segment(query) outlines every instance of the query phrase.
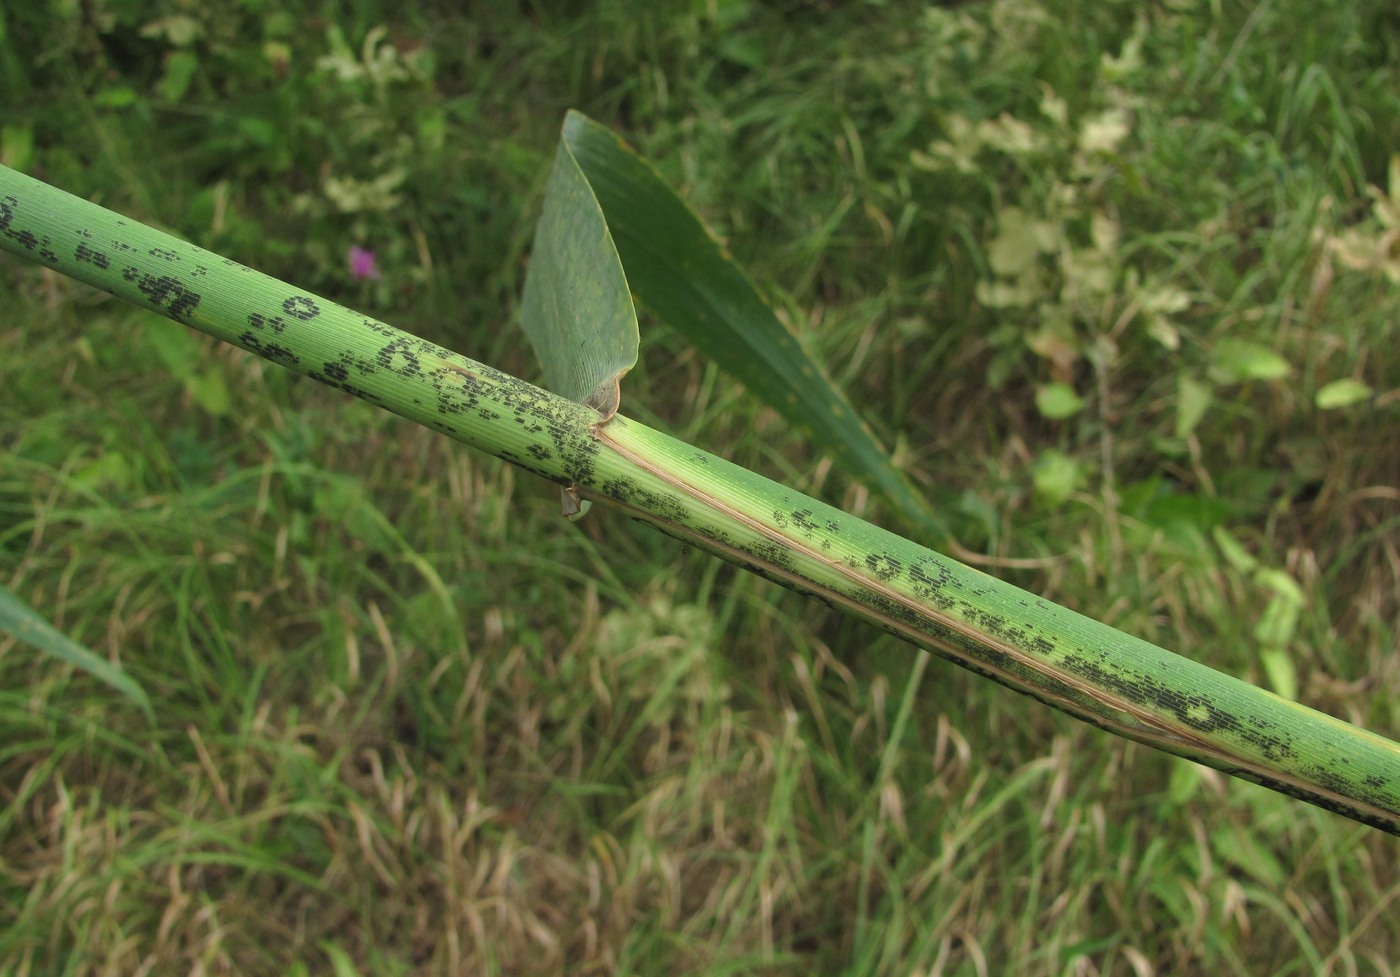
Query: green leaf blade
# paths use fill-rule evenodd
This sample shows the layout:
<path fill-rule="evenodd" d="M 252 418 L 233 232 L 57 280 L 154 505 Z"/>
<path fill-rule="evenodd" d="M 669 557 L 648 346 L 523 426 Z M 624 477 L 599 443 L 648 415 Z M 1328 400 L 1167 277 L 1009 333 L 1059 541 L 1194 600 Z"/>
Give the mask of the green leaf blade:
<path fill-rule="evenodd" d="M 806 353 L 708 228 L 645 160 L 608 129 L 571 110 L 564 124 L 564 137 L 598 198 L 636 294 L 678 332 L 796 426 L 806 429 L 846 472 L 880 490 L 906 524 L 930 536 L 944 536 L 944 526 L 822 369 Z"/>
<path fill-rule="evenodd" d="M 543 366 L 547 388 L 569 399 L 595 407 L 604 421 L 616 412 L 620 399 L 620 380 L 636 363 L 639 345 L 637 319 L 622 264 L 600 205 L 566 140 L 561 140 L 548 184 L 543 213 L 537 228 L 521 311 L 521 322 Z"/>
<path fill-rule="evenodd" d="M 9 634 L 21 642 L 90 674 L 95 678 L 137 703 L 148 716 L 152 715 L 149 698 L 137 682 L 111 663 L 69 638 L 54 627 L 36 611 L 7 588 L 0 586 L 0 633 Z"/>

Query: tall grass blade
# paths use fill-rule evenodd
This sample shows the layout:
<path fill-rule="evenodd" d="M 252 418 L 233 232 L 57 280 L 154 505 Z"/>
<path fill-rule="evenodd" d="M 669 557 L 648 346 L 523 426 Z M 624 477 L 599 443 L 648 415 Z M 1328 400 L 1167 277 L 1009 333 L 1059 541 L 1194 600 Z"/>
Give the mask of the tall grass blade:
<path fill-rule="evenodd" d="M 20 641 L 86 672 L 136 703 L 149 717 L 153 717 L 149 699 L 139 683 L 114 665 L 55 629 L 46 619 L 7 588 L 0 586 L 0 633 L 8 634 Z"/>

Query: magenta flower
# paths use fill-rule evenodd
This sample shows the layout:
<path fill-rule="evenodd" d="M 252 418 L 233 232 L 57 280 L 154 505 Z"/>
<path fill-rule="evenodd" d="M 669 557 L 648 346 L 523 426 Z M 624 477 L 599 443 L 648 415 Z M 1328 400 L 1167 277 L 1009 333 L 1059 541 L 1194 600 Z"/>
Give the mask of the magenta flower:
<path fill-rule="evenodd" d="M 353 245 L 349 250 L 348 255 L 351 275 L 358 279 L 380 279 L 380 274 L 376 264 L 376 257 L 374 252 Z"/>

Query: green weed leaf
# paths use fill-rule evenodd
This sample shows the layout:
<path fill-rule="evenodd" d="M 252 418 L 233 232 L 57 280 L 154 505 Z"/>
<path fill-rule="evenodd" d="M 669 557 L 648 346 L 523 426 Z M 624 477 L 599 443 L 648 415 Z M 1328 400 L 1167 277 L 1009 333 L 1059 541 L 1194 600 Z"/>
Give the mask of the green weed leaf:
<path fill-rule="evenodd" d="M 199 67 L 199 59 L 197 54 L 189 49 L 170 53 L 165 62 L 165 73 L 159 86 L 162 97 L 170 103 L 178 102 L 187 92 Z"/>
<path fill-rule="evenodd" d="M 1085 478 L 1083 466 L 1079 462 L 1058 450 L 1050 449 L 1041 454 L 1035 462 L 1032 473 L 1035 490 L 1038 497 L 1053 506 L 1058 506 L 1068 499 L 1071 494 L 1083 485 Z"/>
<path fill-rule="evenodd" d="M 136 702 L 148 716 L 153 716 L 147 695 L 136 681 L 106 660 L 62 634 L 38 613 L 6 588 L 0 585 L 0 631 L 84 671 Z"/>
<path fill-rule="evenodd" d="M 1060 382 L 1054 382 L 1039 387 L 1035 394 L 1035 403 L 1041 414 L 1048 419 L 1061 420 L 1071 417 L 1083 408 L 1085 402 L 1070 385 Z"/>
<path fill-rule="evenodd" d="M 1332 410 L 1346 407 L 1365 400 L 1372 396 L 1373 391 L 1371 387 L 1358 381 L 1348 378 L 1338 380 L 1327 384 L 1317 391 L 1315 398 L 1316 406 L 1322 410 Z"/>
<path fill-rule="evenodd" d="M 626 277 L 601 207 L 566 137 L 559 143 L 534 244 L 521 311 L 522 324 L 542 364 L 547 387 L 562 396 L 596 408 L 604 421 L 617 411 L 620 398 L 619 380 L 635 365 L 639 343 L 638 325 Z"/>
<path fill-rule="evenodd" d="M 1280 379 L 1291 374 L 1291 368 L 1285 359 L 1269 348 L 1260 344 L 1232 338 L 1226 338 L 1217 343 L 1212 353 L 1210 377 L 1219 383 L 1234 383 L 1251 380 L 1265 380 Z"/>
<path fill-rule="evenodd" d="M 563 138 L 596 193 L 636 294 L 673 328 L 791 422 L 810 432 L 821 446 L 832 453 L 843 470 L 880 490 L 908 524 L 930 535 L 942 536 L 945 529 L 822 369 L 811 360 L 699 217 L 677 196 L 645 159 L 626 146 L 613 132 L 573 110 L 565 120 Z"/>

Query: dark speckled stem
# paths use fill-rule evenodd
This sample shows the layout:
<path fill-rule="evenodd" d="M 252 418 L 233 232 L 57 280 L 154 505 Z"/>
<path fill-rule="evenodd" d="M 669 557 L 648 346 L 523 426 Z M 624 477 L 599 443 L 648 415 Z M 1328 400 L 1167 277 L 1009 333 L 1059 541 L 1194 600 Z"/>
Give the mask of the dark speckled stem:
<path fill-rule="evenodd" d="M 481 449 L 704 548 L 1102 728 L 1202 762 L 1387 831 L 1400 835 L 1400 745 L 1274 695 L 1039 598 L 621 416 L 599 428 L 595 411 L 35 181 L 0 166 L 0 247 L 120 296 Z"/>

